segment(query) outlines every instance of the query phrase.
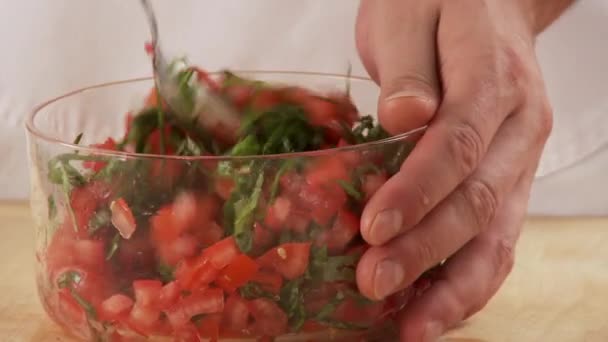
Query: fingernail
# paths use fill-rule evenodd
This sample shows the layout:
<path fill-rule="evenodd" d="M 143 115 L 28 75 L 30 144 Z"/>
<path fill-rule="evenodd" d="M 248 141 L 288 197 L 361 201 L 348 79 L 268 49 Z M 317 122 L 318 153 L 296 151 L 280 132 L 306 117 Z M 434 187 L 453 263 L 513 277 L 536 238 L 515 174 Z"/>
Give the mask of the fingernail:
<path fill-rule="evenodd" d="M 442 333 L 442 326 L 440 323 L 436 322 L 432 322 L 428 323 L 425 329 L 423 342 L 435 342 L 438 340 Z"/>
<path fill-rule="evenodd" d="M 400 210 L 390 209 L 379 212 L 375 217 L 370 228 L 370 236 L 374 243 L 382 244 L 390 240 L 400 232 L 403 222 L 403 216 Z"/>
<path fill-rule="evenodd" d="M 374 278 L 374 293 L 377 299 L 382 299 L 396 291 L 402 283 L 404 279 L 404 272 L 402 266 L 391 260 L 388 259 L 380 262 L 376 267 Z"/>
<path fill-rule="evenodd" d="M 415 88 L 413 89 L 409 89 L 397 92 L 389 96 L 384 100 L 386 101 L 390 101 L 395 99 L 406 98 L 418 98 L 426 102 L 429 98 L 429 93 Z"/>

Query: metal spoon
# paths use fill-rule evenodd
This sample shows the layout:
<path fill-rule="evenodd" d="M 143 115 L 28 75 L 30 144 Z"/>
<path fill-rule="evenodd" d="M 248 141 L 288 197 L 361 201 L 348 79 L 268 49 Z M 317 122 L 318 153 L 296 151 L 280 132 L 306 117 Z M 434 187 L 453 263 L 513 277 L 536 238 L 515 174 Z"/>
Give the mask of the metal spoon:
<path fill-rule="evenodd" d="M 147 18 L 151 33 L 153 52 L 153 66 L 156 85 L 161 97 L 167 104 L 175 116 L 187 122 L 193 122 L 195 118 L 197 123 L 207 130 L 212 132 L 220 129 L 225 138 L 226 134 L 236 136 L 241 120 L 239 113 L 236 109 L 201 82 L 195 82 L 194 106 L 188 105 L 181 95 L 179 80 L 177 76 L 180 70 L 179 68 L 173 68 L 167 61 L 161 49 L 158 31 L 158 26 L 155 13 L 149 0 L 140 0 Z M 187 66 L 182 64 L 182 70 Z"/>

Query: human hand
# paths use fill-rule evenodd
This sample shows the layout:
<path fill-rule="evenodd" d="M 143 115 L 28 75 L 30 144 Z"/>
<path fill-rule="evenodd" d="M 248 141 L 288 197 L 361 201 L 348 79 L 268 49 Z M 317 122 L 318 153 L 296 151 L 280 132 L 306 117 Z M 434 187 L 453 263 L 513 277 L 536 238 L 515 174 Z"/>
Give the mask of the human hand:
<path fill-rule="evenodd" d="M 570 1 L 508 0 L 362 0 L 357 24 L 357 42 L 362 61 L 373 79 L 380 85 L 379 119 L 391 133 L 400 133 L 429 123 L 428 129 L 402 167 L 374 196 L 364 210 L 361 226 L 362 235 L 372 246 L 361 259 L 357 272 L 357 280 L 361 291 L 370 298 L 381 299 L 408 286 L 426 270 L 447 259 L 432 287 L 409 304 L 399 317 L 403 342 L 434 340 L 449 328 L 480 310 L 497 291 L 511 270 L 514 262 L 514 250 L 526 212 L 529 193 L 538 162 L 552 126 L 552 116 L 534 49 L 535 35 L 562 11 Z"/>

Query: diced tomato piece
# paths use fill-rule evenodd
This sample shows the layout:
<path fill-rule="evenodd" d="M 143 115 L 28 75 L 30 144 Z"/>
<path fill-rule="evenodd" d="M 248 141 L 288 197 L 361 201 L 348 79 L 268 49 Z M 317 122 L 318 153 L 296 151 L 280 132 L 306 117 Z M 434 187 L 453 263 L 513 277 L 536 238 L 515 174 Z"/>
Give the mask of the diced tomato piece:
<path fill-rule="evenodd" d="M 111 217 L 111 221 L 114 226 L 120 234 L 124 239 L 129 239 L 136 230 L 136 222 L 133 214 L 130 208 L 126 202 L 123 198 L 119 198 L 110 204 Z"/>
<path fill-rule="evenodd" d="M 161 314 L 160 310 L 154 307 L 149 307 L 143 306 L 136 303 L 131 310 L 128 320 L 130 326 L 136 327 L 136 331 L 146 334 L 151 332 L 153 328 L 159 320 Z"/>
<path fill-rule="evenodd" d="M 279 294 L 283 284 L 283 278 L 278 274 L 270 271 L 264 270 L 260 270 L 254 276 L 251 280 L 252 284 L 253 283 L 259 284 L 264 290 L 274 294 Z"/>
<path fill-rule="evenodd" d="M 90 160 L 88 161 L 84 161 L 83 163 L 83 167 L 88 169 L 92 169 L 94 172 L 98 172 L 106 166 L 107 162 L 101 161 L 94 161 Z M 107 139 L 104 143 L 100 144 L 94 144 L 90 146 L 93 147 L 106 150 L 117 150 L 117 146 L 115 141 L 111 138 L 107 138 Z"/>
<path fill-rule="evenodd" d="M 327 329 L 327 327 L 315 321 L 311 320 L 306 320 L 308 321 L 305 321 L 302 327 L 302 331 L 307 332 L 313 332 L 322 331 Z"/>
<path fill-rule="evenodd" d="M 218 342 L 220 335 L 220 328 L 222 320 L 222 314 L 208 314 L 196 322 L 198 332 L 200 336 L 209 340 L 209 342 Z"/>
<path fill-rule="evenodd" d="M 173 219 L 175 224 L 181 227 L 190 227 L 194 222 L 196 218 L 197 214 L 197 199 L 195 194 L 190 192 L 183 192 L 177 195 L 173 203 L 172 208 Z"/>
<path fill-rule="evenodd" d="M 292 210 L 287 220 L 286 225 L 289 229 L 297 233 L 303 234 L 306 233 L 310 225 L 311 220 L 308 215 L 304 212 L 299 210 Z"/>
<path fill-rule="evenodd" d="M 387 182 L 388 178 L 385 174 L 369 174 L 364 176 L 362 184 L 362 188 L 364 195 L 365 201 L 369 201 L 374 194 L 375 194 L 377 190 L 381 188 L 383 184 Z"/>
<path fill-rule="evenodd" d="M 311 124 L 317 126 L 324 126 L 333 120 L 338 117 L 337 105 L 331 102 L 327 99 L 317 96 L 310 96 L 303 105 L 306 111 L 307 116 Z"/>
<path fill-rule="evenodd" d="M 244 285 L 253 278 L 258 271 L 259 266 L 255 261 L 245 254 L 241 254 L 234 259 L 227 267 L 222 270 L 215 281 L 216 284 L 228 292 L 233 292 L 238 288 Z"/>
<path fill-rule="evenodd" d="M 209 261 L 217 270 L 221 270 L 232 262 L 240 253 L 233 236 L 226 238 L 207 248 L 203 252 L 203 257 L 209 260 Z"/>
<path fill-rule="evenodd" d="M 115 294 L 102 302 L 100 316 L 101 314 L 102 319 L 112 321 L 120 319 L 126 314 L 127 314 L 132 307 L 134 302 L 131 298 L 123 294 Z"/>
<path fill-rule="evenodd" d="M 192 293 L 191 295 L 182 298 L 168 309 L 165 312 L 172 326 L 179 327 L 184 325 L 189 322 L 192 317 L 197 315 L 204 314 L 221 313 L 224 308 L 224 295 L 222 289 L 205 289 L 205 290 Z"/>
<path fill-rule="evenodd" d="M 200 244 L 205 247 L 212 245 L 220 241 L 224 237 L 224 232 L 223 228 L 213 221 L 209 221 L 211 222 L 203 223 L 193 231 L 194 236 L 196 236 Z"/>
<path fill-rule="evenodd" d="M 73 254 L 79 264 L 85 267 L 96 268 L 100 269 L 104 267 L 105 263 L 105 249 L 104 242 L 99 240 L 75 240 L 73 246 Z"/>
<path fill-rule="evenodd" d="M 164 309 L 168 308 L 176 302 L 180 294 L 180 287 L 177 281 L 173 281 L 164 285 L 160 291 L 158 300 L 158 304 L 159 308 Z"/>
<path fill-rule="evenodd" d="M 283 228 L 286 221 L 290 214 L 291 209 L 292 205 L 291 201 L 286 197 L 279 196 L 275 200 L 273 204 L 268 207 L 264 222 L 265 226 L 276 231 L 279 231 Z"/>
<path fill-rule="evenodd" d="M 288 318 L 286 314 L 275 302 L 265 298 L 258 298 L 249 302 L 249 309 L 254 321 L 250 329 L 260 335 L 271 336 L 279 336 L 287 331 Z"/>
<path fill-rule="evenodd" d="M 223 325 L 228 329 L 235 332 L 240 332 L 248 327 L 249 315 L 249 308 L 246 300 L 237 295 L 232 295 L 226 300 L 225 307 L 223 313 Z"/>
<path fill-rule="evenodd" d="M 202 341 L 201 337 L 197 328 L 193 323 L 187 322 L 187 323 L 174 330 L 172 334 L 174 338 L 173 341 L 178 342 L 200 342 Z"/>
<path fill-rule="evenodd" d="M 79 232 L 86 233 L 90 221 L 98 208 L 107 203 L 110 193 L 110 189 L 107 184 L 97 181 L 93 181 L 81 187 L 74 188 L 71 193 L 71 197 L 70 201 L 72 210 L 74 214 Z M 72 223 L 68 214 L 66 222 L 70 220 L 70 226 Z"/>
<path fill-rule="evenodd" d="M 265 228 L 260 224 L 256 222 L 253 227 L 254 227 L 253 240 L 253 249 L 256 253 L 264 251 L 268 247 L 273 243 L 274 239 L 273 233 Z"/>
<path fill-rule="evenodd" d="M 263 255 L 258 260 L 259 264 L 263 267 L 270 270 L 274 270 L 287 279 L 291 280 L 303 275 L 308 267 L 310 250 L 311 245 L 308 241 L 304 243 L 287 243 L 274 248 Z"/>
<path fill-rule="evenodd" d="M 319 224 L 324 225 L 328 224 L 333 217 L 337 214 L 338 210 L 344 206 L 348 199 L 346 194 L 342 188 L 336 183 L 331 186 L 327 185 L 323 186 L 315 186 L 308 184 L 303 187 L 299 195 L 299 199 L 302 206 L 310 211 L 310 215 L 313 220 Z"/>
<path fill-rule="evenodd" d="M 325 158 L 321 158 L 311 165 L 306 172 L 306 181 L 310 184 L 314 186 L 322 185 L 340 180 L 349 181 L 349 172 L 344 162 L 340 158 L 330 157 Z"/>
<path fill-rule="evenodd" d="M 257 110 L 267 110 L 273 107 L 278 104 L 281 100 L 281 96 L 277 91 L 273 90 L 259 90 L 254 96 L 251 102 L 252 107 Z"/>
<path fill-rule="evenodd" d="M 215 190 L 218 195 L 224 200 L 228 200 L 230 197 L 235 185 L 234 181 L 231 178 L 227 177 L 218 177 L 215 181 Z"/>
<path fill-rule="evenodd" d="M 162 261 L 168 265 L 173 266 L 177 264 L 180 260 L 194 256 L 196 254 L 198 247 L 198 243 L 195 237 L 189 234 L 184 234 L 174 240 L 158 244 L 157 250 Z"/>
<path fill-rule="evenodd" d="M 234 104 L 237 108 L 242 109 L 247 105 L 251 98 L 253 93 L 251 86 L 245 85 L 233 85 L 225 89 L 225 92 L 228 97 Z"/>
<path fill-rule="evenodd" d="M 209 284 L 215 280 L 220 271 L 211 265 L 208 259 L 199 257 L 192 259 L 185 259 L 179 264 L 175 272 L 175 276 L 181 287 L 185 289 L 193 289 Z"/>
<path fill-rule="evenodd" d="M 210 89 L 213 91 L 219 91 L 221 87 L 220 86 L 210 75 L 209 73 L 201 68 L 197 67 L 189 67 L 196 72 L 198 81 L 205 84 Z"/>
<path fill-rule="evenodd" d="M 176 217 L 173 206 L 169 205 L 168 206 L 162 207 L 151 220 L 152 235 L 155 241 L 160 243 L 173 240 L 180 236 L 184 232 L 188 229 L 188 227 L 185 221 L 177 218 Z"/>
<path fill-rule="evenodd" d="M 344 209 L 340 210 L 334 223 L 332 228 L 327 233 L 327 239 L 325 242 L 330 252 L 335 253 L 343 251 L 346 247 L 359 233 L 360 222 L 358 217 L 350 211 Z"/>
<path fill-rule="evenodd" d="M 155 280 L 137 280 L 133 282 L 133 287 L 137 304 L 139 306 L 147 307 L 156 305 L 160 296 L 161 289 L 163 288 L 161 281 Z"/>

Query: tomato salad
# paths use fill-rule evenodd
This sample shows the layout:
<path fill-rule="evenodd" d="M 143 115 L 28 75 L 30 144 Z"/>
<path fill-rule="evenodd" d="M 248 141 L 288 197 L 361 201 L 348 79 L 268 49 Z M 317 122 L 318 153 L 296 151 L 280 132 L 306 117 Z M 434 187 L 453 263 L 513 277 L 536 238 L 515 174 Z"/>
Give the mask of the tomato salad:
<path fill-rule="evenodd" d="M 57 155 L 48 163 L 48 176 L 55 189 L 49 199 L 49 220 L 54 227 L 39 258 L 42 265 L 39 285 L 45 308 L 57 322 L 82 338 L 117 341 L 166 335 L 181 341 L 216 340 L 226 338 L 272 338 L 291 333 L 307 333 L 325 330 L 364 331 L 390 321 L 408 299 L 429 284 L 426 274 L 411 288 L 383 301 L 371 301 L 358 293 L 355 278 L 356 263 L 368 246 L 358 233 L 362 208 L 378 188 L 397 170 L 413 146 L 405 142 L 355 149 L 346 147 L 385 139 L 389 135 L 369 116 L 360 115 L 348 92 L 324 94 L 313 90 L 258 81 L 224 71 L 213 77 L 198 68 L 181 71 L 183 101 L 192 101 L 192 82 L 203 82 L 244 114 L 236 140 L 227 139 L 221 128 L 204 131 L 194 123 L 177 120 L 152 89 L 141 110 L 126 115 L 126 133 L 119 139 L 110 138 L 94 146 L 101 150 L 154 154 L 160 157 L 125 157 L 78 153 Z M 336 148 L 334 152 L 315 155 L 293 153 Z M 272 158 L 258 158 L 262 155 L 280 155 Z"/>

